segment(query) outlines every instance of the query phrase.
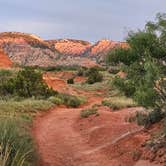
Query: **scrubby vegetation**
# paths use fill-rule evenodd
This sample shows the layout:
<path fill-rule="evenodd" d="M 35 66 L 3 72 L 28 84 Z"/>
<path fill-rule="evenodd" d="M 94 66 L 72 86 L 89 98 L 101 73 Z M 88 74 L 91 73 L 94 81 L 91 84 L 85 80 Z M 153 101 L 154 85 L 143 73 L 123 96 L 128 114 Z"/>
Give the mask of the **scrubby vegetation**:
<path fill-rule="evenodd" d="M 110 83 L 113 77 L 111 74 L 106 71 L 100 71 L 100 73 L 102 76 L 102 81 L 100 82 L 96 82 L 92 84 L 87 83 L 86 81 L 84 82 L 75 82 L 72 86 L 75 88 L 80 89 L 86 91 L 93 91 L 104 90 L 108 89 L 107 93 L 108 92 L 109 94 L 109 88 L 111 87 Z"/>
<path fill-rule="evenodd" d="M 0 165 L 5 166 L 34 165 L 36 160 L 36 155 L 35 150 L 31 136 L 28 130 L 31 123 L 33 117 L 37 111 L 42 111 L 50 109 L 54 104 L 46 100 L 38 99 L 40 98 L 44 98 L 55 93 L 45 85 L 42 80 L 41 74 L 36 72 L 29 68 L 27 68 L 19 71 L 13 70 L 0 70 Z M 48 93 L 45 95 L 43 91 Z"/>
<path fill-rule="evenodd" d="M 30 165 L 34 165 L 36 160 L 35 150 L 33 146 L 33 142 L 32 139 L 27 131 L 24 129 L 23 122 L 19 121 L 19 120 L 14 118 L 10 118 L 6 119 L 7 118 L 1 118 L 0 121 L 0 148 L 1 146 L 0 153 L 0 165 L 3 166 L 13 166 Z"/>
<path fill-rule="evenodd" d="M 74 95 L 64 94 L 58 94 L 58 95 L 50 97 L 49 100 L 49 101 L 53 102 L 53 103 L 58 105 L 63 104 L 70 107 L 74 107 L 75 108 L 79 106 L 85 102 L 85 99 L 80 97 L 72 96 Z"/>
<path fill-rule="evenodd" d="M 98 68 L 90 68 L 87 72 L 88 80 L 87 78 L 87 83 L 92 84 L 96 83 L 97 82 L 101 82 L 103 79 L 103 77 L 101 73 L 98 73 L 100 72 L 96 69 Z"/>
<path fill-rule="evenodd" d="M 116 76 L 113 82 L 114 87 L 115 86 L 128 97 L 132 97 L 138 104 L 148 108 L 158 109 L 165 112 L 165 107 L 166 99 L 165 94 L 166 94 L 165 90 L 166 84 L 165 75 L 166 51 L 165 47 L 166 39 L 166 28 L 165 24 L 166 20 L 166 14 L 158 14 L 156 18 L 157 22 L 148 22 L 146 25 L 144 30 L 136 32 L 130 32 L 127 41 L 129 45 L 129 48 L 121 49 L 123 48 L 118 48 L 112 52 L 109 53 L 107 57 L 107 63 L 110 64 L 112 63 L 118 65 L 123 63 L 123 72 L 127 73 L 127 77 L 123 79 Z"/>
<path fill-rule="evenodd" d="M 44 111 L 49 109 L 54 105 L 51 102 L 43 100 L 26 99 L 22 99 L 18 101 L 14 99 L 10 99 L 6 100 L 0 100 L 0 165 L 5 166 L 35 165 L 36 159 L 37 161 L 36 155 L 35 148 L 33 144 L 33 141 L 29 132 L 29 128 L 32 121 L 32 117 L 36 114 L 37 111 Z"/>
<path fill-rule="evenodd" d="M 103 79 L 103 77 L 101 73 L 100 74 L 101 69 L 102 71 L 104 70 L 98 67 L 94 67 L 90 68 L 89 69 L 85 67 L 82 67 L 78 70 L 77 75 L 79 76 L 83 76 L 87 77 L 87 81 L 85 81 L 89 84 L 93 84 L 97 82 L 101 82 Z"/>
<path fill-rule="evenodd" d="M 92 115 L 100 116 L 99 115 L 99 114 L 96 108 L 89 108 L 91 109 L 86 109 L 81 111 L 80 116 L 83 118 L 87 118 Z"/>
<path fill-rule="evenodd" d="M 131 98 L 127 98 L 124 96 L 120 97 L 112 97 L 108 99 L 103 100 L 102 103 L 104 106 L 107 106 L 113 109 L 114 110 L 116 110 L 124 108 L 137 106 L 137 105 Z"/>
<path fill-rule="evenodd" d="M 136 116 L 130 118 L 129 121 L 136 121 L 139 125 L 143 125 L 146 127 L 161 121 L 161 125 L 166 118 L 166 14 L 162 14 L 158 13 L 156 18 L 156 22 L 148 22 L 145 27 L 144 30 L 140 30 L 136 32 L 130 32 L 127 41 L 130 47 L 123 49 L 117 48 L 109 53 L 106 59 L 108 65 L 113 64 L 121 67 L 123 71 L 127 74 L 126 78 L 115 77 L 114 81 L 112 81 L 112 85 L 117 88 L 125 95 L 132 98 L 140 105 L 146 108 L 145 111 L 141 111 L 136 114 Z M 152 136 L 147 143 L 150 142 L 149 151 L 151 148 L 152 155 L 156 156 L 158 154 L 165 148 L 166 141 L 165 140 L 166 132 L 164 125 L 162 125 L 160 133 L 154 134 L 159 136 L 154 139 Z"/>
<path fill-rule="evenodd" d="M 42 77 L 42 73 L 34 70 L 31 68 L 28 67 L 24 69 L 19 71 L 18 72 L 15 77 L 11 77 L 11 74 L 10 74 L 5 71 L 4 71 L 3 75 L 5 75 L 2 77 L 8 77 L 4 80 L 6 81 L 1 81 L 0 88 L 0 95 L 3 96 L 7 96 L 7 95 L 23 97 L 27 98 L 29 97 L 33 97 L 37 98 L 38 97 L 42 97 L 46 98 L 48 97 L 56 94 L 56 92 L 51 89 L 43 82 Z M 1 72 L 3 72 L 2 70 Z"/>
<path fill-rule="evenodd" d="M 29 130 L 32 120 L 38 111 L 45 111 L 56 105 L 64 104 L 70 107 L 77 107 L 85 101 L 83 98 L 65 94 L 61 94 L 51 89 L 43 82 L 42 75 L 41 71 L 37 69 L 28 67 L 18 70 L 0 70 L 0 165 L 4 166 L 8 166 L 35 165 L 36 159 L 36 155 L 35 150 L 31 136 Z"/>
<path fill-rule="evenodd" d="M 74 80 L 75 79 L 71 78 L 67 80 L 67 83 L 70 84 L 74 84 Z"/>

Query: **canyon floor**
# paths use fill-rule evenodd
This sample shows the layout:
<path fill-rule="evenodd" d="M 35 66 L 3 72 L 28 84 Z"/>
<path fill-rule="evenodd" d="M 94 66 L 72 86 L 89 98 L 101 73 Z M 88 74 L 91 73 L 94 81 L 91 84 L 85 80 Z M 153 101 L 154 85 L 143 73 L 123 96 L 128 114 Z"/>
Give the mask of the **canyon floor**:
<path fill-rule="evenodd" d="M 133 123 L 128 123 L 125 119 L 142 108 L 138 107 L 122 109 L 117 111 L 113 111 L 106 107 L 102 106 L 98 107 L 99 116 L 93 115 L 87 118 L 80 118 L 80 111 L 96 104 L 100 105 L 106 92 L 105 90 L 95 91 L 86 91 L 69 86 L 61 78 L 63 74 L 64 78 L 66 75 L 61 72 L 55 75 L 53 74 L 45 74 L 44 78 L 48 85 L 52 87 L 53 89 L 76 95 L 87 97 L 87 102 L 78 108 L 68 108 L 64 106 L 56 106 L 45 113 L 38 114 L 33 125 L 33 134 L 39 155 L 39 166 L 149 166 L 153 166 L 153 164 L 147 161 L 134 159 L 134 153 L 140 150 L 140 146 L 145 140 L 149 138 L 149 133 L 144 128 Z M 77 81 L 83 81 L 85 78 L 77 78 Z"/>

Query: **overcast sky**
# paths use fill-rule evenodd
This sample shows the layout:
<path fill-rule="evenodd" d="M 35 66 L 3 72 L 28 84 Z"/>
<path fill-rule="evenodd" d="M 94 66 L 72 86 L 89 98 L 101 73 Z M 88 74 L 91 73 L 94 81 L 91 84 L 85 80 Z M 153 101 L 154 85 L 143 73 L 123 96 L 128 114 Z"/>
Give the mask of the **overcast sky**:
<path fill-rule="evenodd" d="M 0 32 L 9 31 L 15 31 L 31 33 L 35 34 L 41 37 L 46 39 L 69 38 L 81 39 L 85 40 L 94 41 L 105 38 L 118 41 L 123 40 L 127 34 L 127 30 L 135 30 L 139 28 L 143 28 L 146 21 L 154 19 L 156 13 L 161 12 L 166 12 L 166 0 L 0 0 Z"/>

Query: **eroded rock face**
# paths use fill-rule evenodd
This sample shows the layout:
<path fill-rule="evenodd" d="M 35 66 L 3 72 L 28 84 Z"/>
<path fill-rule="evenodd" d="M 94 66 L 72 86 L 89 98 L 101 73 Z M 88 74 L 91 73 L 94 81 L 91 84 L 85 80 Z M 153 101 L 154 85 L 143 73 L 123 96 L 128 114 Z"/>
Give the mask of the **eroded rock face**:
<path fill-rule="evenodd" d="M 88 56 L 92 58 L 96 58 L 98 62 L 98 63 L 102 63 L 104 61 L 105 57 L 108 53 L 111 50 L 118 47 L 125 48 L 129 47 L 128 46 L 127 43 L 123 42 L 117 42 L 109 40 L 101 40 L 99 41 L 93 45 L 88 49 L 86 51 L 84 54 L 86 56 Z"/>
<path fill-rule="evenodd" d="M 1 33 L 0 36 L 0 45 L 8 55 L 11 60 L 15 63 L 25 66 L 54 66 L 57 58 L 59 55 L 59 53 L 54 49 L 52 49 L 50 45 L 38 37 L 36 36 L 22 33 L 14 32 L 7 32 L 5 33 Z"/>
<path fill-rule="evenodd" d="M 68 59 L 69 61 L 70 59 L 72 64 L 75 60 L 76 64 L 80 59 L 80 61 L 84 61 L 85 59 L 85 57 L 89 59 L 89 61 L 91 61 L 99 63 L 99 64 L 103 62 L 105 58 L 105 57 L 110 50 L 115 48 L 118 47 L 126 48 L 128 47 L 127 43 L 123 42 L 118 42 L 107 40 L 101 40 L 97 42 L 94 44 L 88 43 L 90 42 L 79 40 L 65 39 L 62 39 L 58 40 L 53 40 L 47 41 L 49 44 L 61 53 L 61 57 L 64 57 L 60 60 L 64 63 L 65 62 L 67 63 Z"/>
<path fill-rule="evenodd" d="M 105 57 L 110 50 L 120 46 L 124 48 L 129 46 L 126 43 L 110 41 L 111 40 L 101 40 L 94 44 L 92 44 L 86 41 L 69 39 L 49 40 L 46 41 L 37 36 L 30 34 L 15 32 L 5 32 L 0 34 L 0 46 L 9 57 L 13 63 L 18 64 L 24 66 L 39 66 L 44 67 L 62 65 L 66 65 L 68 66 L 72 65 L 85 66 L 89 67 L 90 66 L 94 66 L 98 64 L 104 64 Z"/>
<path fill-rule="evenodd" d="M 8 56 L 6 55 L 2 49 L 0 49 L 0 68 L 10 68 L 12 65 L 12 63 Z"/>
<path fill-rule="evenodd" d="M 80 40 L 66 39 L 61 39 L 59 40 L 54 40 L 46 41 L 49 43 L 63 55 L 68 56 L 81 56 L 89 47 L 90 49 L 91 44 L 89 42 Z"/>

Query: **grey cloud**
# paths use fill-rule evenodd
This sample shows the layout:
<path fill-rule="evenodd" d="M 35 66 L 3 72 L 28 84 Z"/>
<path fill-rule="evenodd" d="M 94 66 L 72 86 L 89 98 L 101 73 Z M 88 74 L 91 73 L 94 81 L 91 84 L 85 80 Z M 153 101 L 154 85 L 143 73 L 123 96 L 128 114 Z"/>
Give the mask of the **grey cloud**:
<path fill-rule="evenodd" d="M 0 31 L 22 31 L 30 33 L 34 33 L 42 37 L 47 38 L 75 38 L 88 40 L 92 41 L 101 39 L 102 38 L 109 38 L 115 40 L 123 40 L 126 34 L 125 27 L 128 29 L 132 29 L 143 28 L 146 21 L 154 18 L 157 12 L 166 12 L 166 0 L 46 0 L 0 0 Z"/>

